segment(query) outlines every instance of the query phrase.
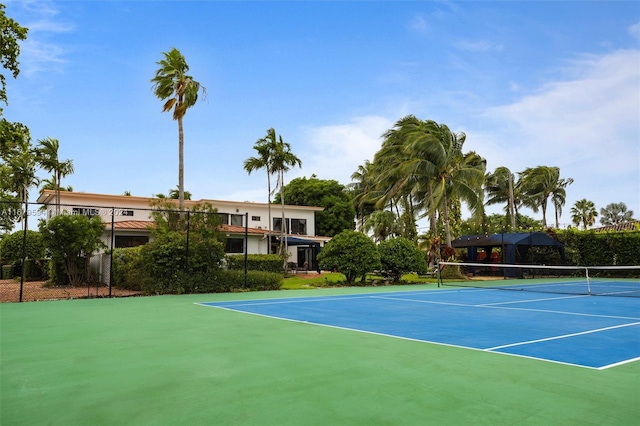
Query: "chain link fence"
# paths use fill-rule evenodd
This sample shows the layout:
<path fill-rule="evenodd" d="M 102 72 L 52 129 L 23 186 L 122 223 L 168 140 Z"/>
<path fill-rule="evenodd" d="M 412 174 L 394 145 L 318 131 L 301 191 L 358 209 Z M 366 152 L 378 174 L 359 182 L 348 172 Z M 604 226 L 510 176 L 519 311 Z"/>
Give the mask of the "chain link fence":
<path fill-rule="evenodd" d="M 63 204 L 59 205 L 0 201 L 0 217 L 6 230 L 8 223 L 13 223 L 14 230 L 5 234 L 0 242 L 0 302 L 15 302 L 83 298 L 135 296 L 141 293 L 135 291 L 119 289 L 113 279 L 113 251 L 118 248 L 133 247 L 149 242 L 153 237 L 150 227 L 154 224 L 153 217 L 158 215 L 166 226 L 187 232 L 187 244 L 185 256 L 187 266 L 189 261 L 189 240 L 192 229 L 207 222 L 214 227 L 231 220 L 213 211 L 179 211 L 175 209 L 127 207 L 95 206 Z M 50 251 L 45 248 L 39 235 L 40 224 L 58 215 L 81 215 L 91 217 L 99 216 L 104 224 L 100 248 L 78 260 L 82 270 L 82 281 L 74 286 L 62 275 L 69 273 L 52 261 Z"/>

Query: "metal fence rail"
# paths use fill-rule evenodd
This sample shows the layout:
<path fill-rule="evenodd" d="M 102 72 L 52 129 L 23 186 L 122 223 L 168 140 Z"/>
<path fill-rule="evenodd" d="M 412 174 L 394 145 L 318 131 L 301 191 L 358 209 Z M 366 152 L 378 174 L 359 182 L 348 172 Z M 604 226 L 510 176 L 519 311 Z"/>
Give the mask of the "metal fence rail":
<path fill-rule="evenodd" d="M 198 218 L 196 215 L 217 215 L 217 212 L 207 212 L 181 211 L 174 209 L 101 206 L 63 204 L 58 206 L 36 203 L 21 203 L 0 201 L 0 219 L 10 219 L 15 226 L 13 233 L 19 232 L 24 235 L 22 239 L 22 256 L 18 259 L 0 259 L 0 302 L 16 302 L 61 299 L 132 296 L 140 293 L 134 291 L 119 289 L 112 279 L 113 249 L 119 246 L 125 247 L 139 245 L 149 240 L 151 233 L 147 225 L 152 224 L 152 213 L 156 212 L 173 218 L 187 235 L 187 245 L 185 255 L 187 267 L 189 260 L 189 241 L 192 225 Z M 50 260 L 46 255 L 42 258 L 36 259 L 28 257 L 26 248 L 27 234 L 26 230 L 37 231 L 40 221 L 48 220 L 58 214 L 76 214 L 90 216 L 100 216 L 106 228 L 102 238 L 105 248 L 98 253 L 92 253 L 88 262 L 90 272 L 82 286 L 64 286 L 54 285 L 50 279 Z M 119 234 L 116 241 L 117 230 Z"/>

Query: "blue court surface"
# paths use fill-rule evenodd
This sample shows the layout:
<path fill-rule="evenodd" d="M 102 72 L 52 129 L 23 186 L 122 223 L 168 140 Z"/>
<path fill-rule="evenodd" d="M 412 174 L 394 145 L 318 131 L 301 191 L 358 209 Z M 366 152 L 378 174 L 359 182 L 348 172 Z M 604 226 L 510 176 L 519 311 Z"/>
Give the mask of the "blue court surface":
<path fill-rule="evenodd" d="M 201 305 L 273 318 L 350 330 L 431 343 L 506 354 L 595 369 L 605 369 L 640 359 L 640 298 L 545 294 L 484 289 L 457 289 L 453 290 L 431 290 L 373 293 L 319 297 L 290 298 L 200 303 Z"/>

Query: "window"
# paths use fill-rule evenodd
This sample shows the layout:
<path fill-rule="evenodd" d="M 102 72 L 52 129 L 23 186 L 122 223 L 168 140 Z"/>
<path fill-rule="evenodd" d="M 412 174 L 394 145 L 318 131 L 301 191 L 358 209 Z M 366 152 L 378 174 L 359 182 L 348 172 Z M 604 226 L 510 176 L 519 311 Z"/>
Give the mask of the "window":
<path fill-rule="evenodd" d="M 276 231 L 282 232 L 282 218 L 273 218 L 273 230 Z M 288 232 L 289 226 L 289 220 L 287 219 L 286 218 L 287 230 L 286 232 Z"/>
<path fill-rule="evenodd" d="M 227 238 L 225 246 L 225 252 L 228 253 L 244 253 L 244 239 L 240 238 Z"/>
<path fill-rule="evenodd" d="M 292 234 L 307 235 L 306 224 L 306 219 L 291 219 L 290 223 L 290 227 L 291 231 Z"/>
<path fill-rule="evenodd" d="M 136 247 L 145 244 L 149 241 L 149 237 L 145 236 L 115 236 L 115 248 Z"/>
<path fill-rule="evenodd" d="M 220 223 L 221 224 L 229 224 L 229 215 L 226 213 L 217 213 Z"/>
<path fill-rule="evenodd" d="M 243 216 L 245 215 L 232 214 L 231 217 L 231 225 L 242 226 L 243 226 Z"/>
<path fill-rule="evenodd" d="M 251 220 L 254 221 L 258 221 L 258 223 L 261 219 L 261 217 L 259 216 L 251 216 Z"/>

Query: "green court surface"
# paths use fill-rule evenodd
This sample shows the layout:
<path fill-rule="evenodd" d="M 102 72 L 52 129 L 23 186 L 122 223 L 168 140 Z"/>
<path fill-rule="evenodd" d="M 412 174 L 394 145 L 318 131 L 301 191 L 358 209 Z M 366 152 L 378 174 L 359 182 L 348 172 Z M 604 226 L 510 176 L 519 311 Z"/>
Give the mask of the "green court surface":
<path fill-rule="evenodd" d="M 197 302 L 292 297 L 433 288 L 433 286 L 354 288 L 271 292 L 10 303 L 0 304 L 0 425 L 450 425 L 640 425 L 640 361 L 600 371 L 530 359 L 274 319 L 200 306 Z M 424 327 L 439 327 L 437 322 Z"/>

